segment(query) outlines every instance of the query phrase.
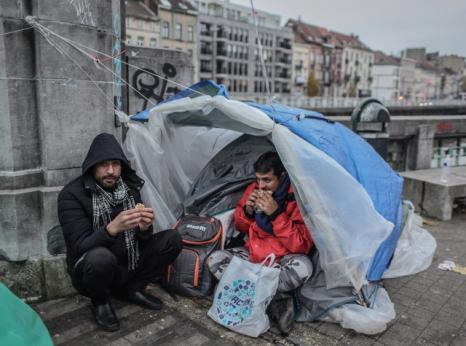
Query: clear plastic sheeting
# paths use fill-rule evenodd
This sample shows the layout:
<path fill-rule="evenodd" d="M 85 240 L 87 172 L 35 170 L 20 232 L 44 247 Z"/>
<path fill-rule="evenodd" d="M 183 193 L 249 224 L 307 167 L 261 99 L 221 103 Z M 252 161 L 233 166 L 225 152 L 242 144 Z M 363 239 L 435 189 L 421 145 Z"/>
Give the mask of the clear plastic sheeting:
<path fill-rule="evenodd" d="M 387 324 L 394 319 L 396 315 L 394 305 L 391 301 L 385 289 L 379 286 L 374 293 L 373 303 L 366 307 L 355 303 L 347 304 L 341 306 L 330 310 L 322 317 L 319 319 L 322 321 L 338 323 L 344 328 L 348 329 L 352 329 L 357 332 L 369 335 L 374 335 L 382 332 L 387 329 Z"/>
<path fill-rule="evenodd" d="M 376 211 L 368 194 L 356 180 L 334 160 L 284 127 L 277 124 L 273 130 L 272 140 L 291 178 L 302 214 L 315 242 L 320 254 L 321 265 L 325 273 L 328 288 L 351 285 L 359 290 L 365 282 L 365 278 L 372 259 L 379 246 L 387 237 L 393 228 L 393 224 L 386 220 Z"/>
<path fill-rule="evenodd" d="M 154 226 L 157 232 L 172 227 L 176 220 L 174 213 L 175 209 L 184 199 L 191 186 L 192 182 L 200 171 L 217 152 L 240 135 L 240 133 L 222 129 L 214 129 L 210 128 L 167 125 L 162 117 L 158 119 L 154 117 L 149 123 L 142 124 L 138 123 L 128 123 L 129 128 L 124 145 L 124 150 L 133 167 L 145 182 L 141 192 L 142 198 L 148 206 L 155 210 L 155 219 Z"/>
<path fill-rule="evenodd" d="M 389 269 L 384 273 L 383 278 L 393 278 L 416 274 L 428 268 L 432 262 L 436 247 L 436 240 L 428 231 L 422 228 L 422 218 L 414 213 L 414 207 L 410 201 L 403 201 L 403 207 L 407 214 L 405 224 L 395 250 Z"/>

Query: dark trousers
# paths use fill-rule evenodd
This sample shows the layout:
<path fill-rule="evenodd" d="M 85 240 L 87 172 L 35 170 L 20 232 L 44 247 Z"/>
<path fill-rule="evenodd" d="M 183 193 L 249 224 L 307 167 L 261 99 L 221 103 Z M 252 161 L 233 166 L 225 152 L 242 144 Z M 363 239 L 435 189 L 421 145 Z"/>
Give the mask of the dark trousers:
<path fill-rule="evenodd" d="M 90 250 L 85 254 L 83 258 L 75 267 L 71 275 L 73 286 L 82 294 L 91 298 L 96 305 L 107 301 L 110 294 L 125 295 L 135 291 L 142 290 L 146 284 L 153 282 L 162 276 L 167 266 L 175 260 L 181 250 L 181 238 L 177 231 L 173 230 L 167 230 L 157 233 L 149 240 L 139 241 L 139 249 L 140 255 L 138 267 L 134 271 L 129 271 L 127 263 L 119 263 L 115 255 L 108 249 L 104 247 L 97 247 Z"/>

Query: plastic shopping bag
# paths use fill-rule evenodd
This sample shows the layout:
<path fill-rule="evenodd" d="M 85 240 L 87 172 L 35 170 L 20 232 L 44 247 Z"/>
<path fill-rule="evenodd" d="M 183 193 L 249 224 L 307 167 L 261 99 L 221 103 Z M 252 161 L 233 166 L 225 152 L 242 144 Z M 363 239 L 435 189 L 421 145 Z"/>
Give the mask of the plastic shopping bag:
<path fill-rule="evenodd" d="M 234 256 L 229 264 L 216 288 L 213 305 L 208 312 L 208 316 L 218 323 L 236 332 L 249 336 L 256 337 L 268 330 L 270 325 L 266 311 L 267 307 L 277 291 L 280 269 L 272 267 L 274 262 L 275 257 L 272 253 L 263 262 L 259 264 L 246 261 Z"/>

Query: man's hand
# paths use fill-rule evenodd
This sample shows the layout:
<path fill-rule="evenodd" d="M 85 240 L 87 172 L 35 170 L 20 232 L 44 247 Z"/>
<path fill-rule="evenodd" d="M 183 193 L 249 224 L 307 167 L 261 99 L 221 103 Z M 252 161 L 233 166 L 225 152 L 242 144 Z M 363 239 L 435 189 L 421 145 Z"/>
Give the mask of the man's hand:
<path fill-rule="evenodd" d="M 256 203 L 255 205 L 267 215 L 269 216 L 273 214 L 278 208 L 278 204 L 277 203 L 270 193 L 266 191 L 265 191 L 256 199 Z"/>
<path fill-rule="evenodd" d="M 140 230 L 147 230 L 149 227 L 151 222 L 154 218 L 152 209 L 148 208 L 142 209 L 132 209 L 123 211 L 116 216 L 106 227 L 107 231 L 111 236 L 115 236 L 124 231 L 138 227 L 140 224 L 144 227 Z M 148 227 L 147 225 L 148 221 L 149 223 Z"/>
<path fill-rule="evenodd" d="M 256 204 L 256 201 L 259 196 L 259 190 L 255 189 L 257 190 L 253 190 L 253 191 L 249 196 L 245 204 L 245 207 L 247 214 L 252 215 L 254 214 L 254 208 Z"/>
<path fill-rule="evenodd" d="M 151 208 L 143 208 L 145 209 L 140 209 L 141 215 L 141 220 L 138 225 L 140 230 L 143 231 L 147 231 L 150 227 L 155 219 L 153 209 Z"/>

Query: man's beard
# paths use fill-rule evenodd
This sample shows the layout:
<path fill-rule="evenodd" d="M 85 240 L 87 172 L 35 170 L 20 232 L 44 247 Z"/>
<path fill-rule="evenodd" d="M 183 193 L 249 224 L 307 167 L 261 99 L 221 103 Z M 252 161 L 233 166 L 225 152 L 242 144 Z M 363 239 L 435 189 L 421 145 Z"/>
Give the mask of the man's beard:
<path fill-rule="evenodd" d="M 101 185 L 104 189 L 108 190 L 112 190 L 114 189 L 119 178 L 113 175 L 108 175 L 101 178 L 96 179 L 100 186 Z"/>

